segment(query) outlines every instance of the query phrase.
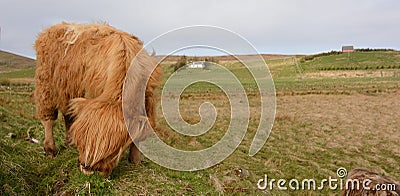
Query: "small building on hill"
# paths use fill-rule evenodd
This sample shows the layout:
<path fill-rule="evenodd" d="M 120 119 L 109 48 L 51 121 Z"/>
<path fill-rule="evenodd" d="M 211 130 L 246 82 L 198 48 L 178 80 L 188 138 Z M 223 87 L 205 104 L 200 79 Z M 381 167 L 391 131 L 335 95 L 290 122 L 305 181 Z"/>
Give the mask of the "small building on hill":
<path fill-rule="evenodd" d="M 342 46 L 342 52 L 345 52 L 343 53 L 348 52 L 354 52 L 354 46 Z"/>
<path fill-rule="evenodd" d="M 188 65 L 189 68 L 197 68 L 204 69 L 205 67 L 205 62 L 203 61 L 196 61 L 194 62 L 190 62 Z"/>

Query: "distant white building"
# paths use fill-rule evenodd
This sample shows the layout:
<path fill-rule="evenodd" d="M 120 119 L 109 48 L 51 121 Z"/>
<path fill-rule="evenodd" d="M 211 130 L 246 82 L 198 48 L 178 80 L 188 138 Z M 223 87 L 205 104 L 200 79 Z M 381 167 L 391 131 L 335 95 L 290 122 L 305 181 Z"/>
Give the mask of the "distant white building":
<path fill-rule="evenodd" d="M 189 68 L 197 68 L 204 69 L 205 67 L 205 61 L 197 61 L 193 62 L 190 62 L 188 65 Z"/>

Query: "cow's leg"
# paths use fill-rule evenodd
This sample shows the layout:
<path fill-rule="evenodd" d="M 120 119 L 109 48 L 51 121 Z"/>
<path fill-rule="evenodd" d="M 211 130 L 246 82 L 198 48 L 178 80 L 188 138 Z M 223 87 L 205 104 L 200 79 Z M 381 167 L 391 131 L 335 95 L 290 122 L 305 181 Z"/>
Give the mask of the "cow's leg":
<path fill-rule="evenodd" d="M 57 149 L 56 149 L 54 140 L 53 135 L 53 127 L 55 120 L 51 120 L 53 119 L 49 120 L 42 121 L 42 123 L 45 129 L 45 136 L 44 149 L 47 157 L 52 158 L 54 158 L 55 157 L 57 153 Z"/>
<path fill-rule="evenodd" d="M 71 147 L 73 145 L 72 142 L 70 131 L 70 128 L 73 122 L 73 118 L 69 115 L 65 115 L 64 113 L 64 118 L 66 130 L 66 133 L 65 144 L 67 147 Z"/>
<path fill-rule="evenodd" d="M 153 127 L 154 130 L 155 128 L 155 120 L 154 116 L 155 111 L 154 110 L 155 102 L 153 93 L 150 91 L 146 91 L 145 98 L 146 113 L 151 127 Z M 141 156 L 140 152 L 138 148 L 133 141 L 130 146 L 129 159 L 130 162 L 136 164 L 134 165 L 139 165 L 141 162 Z"/>
<path fill-rule="evenodd" d="M 129 159 L 130 162 L 136 164 L 134 165 L 139 165 L 141 162 L 141 155 L 139 150 L 136 145 L 132 142 L 130 146 Z"/>

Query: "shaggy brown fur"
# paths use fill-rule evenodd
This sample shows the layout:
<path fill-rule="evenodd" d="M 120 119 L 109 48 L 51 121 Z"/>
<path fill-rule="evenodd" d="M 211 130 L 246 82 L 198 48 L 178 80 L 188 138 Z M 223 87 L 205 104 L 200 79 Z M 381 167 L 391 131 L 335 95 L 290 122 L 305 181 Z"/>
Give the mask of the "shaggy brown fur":
<path fill-rule="evenodd" d="M 85 24 L 61 23 L 44 30 L 39 36 L 35 44 L 37 55 L 36 83 L 35 94 L 38 116 L 42 121 L 45 128 L 45 142 L 44 146 L 46 153 L 49 157 L 54 157 L 56 153 L 52 131 L 52 127 L 57 117 L 58 110 L 63 113 L 67 130 L 66 141 L 77 146 L 82 172 L 87 173 L 96 170 L 108 175 L 117 164 L 121 155 L 131 143 L 130 159 L 139 164 L 140 160 L 138 149 L 134 146 L 126 128 L 122 111 L 122 90 L 126 74 L 134 58 L 142 48 L 142 42 L 136 37 L 104 24 Z M 143 107 L 147 112 L 147 116 L 150 120 L 151 126 L 155 127 L 154 118 L 154 92 L 160 83 L 161 69 L 157 65 L 147 85 L 145 80 L 135 79 L 130 80 L 137 87 L 145 88 L 145 106 L 136 103 L 137 114 Z M 155 65 L 151 58 L 144 51 L 137 58 L 142 59 L 131 75 L 138 77 L 150 71 Z M 137 130 L 129 130 L 136 133 L 134 139 L 143 140 L 147 134 L 147 129 Z"/>
<path fill-rule="evenodd" d="M 386 177 L 384 177 L 376 173 L 369 171 L 365 169 L 353 169 L 349 174 L 347 178 L 348 179 L 353 180 L 357 180 L 360 182 L 359 186 L 359 190 L 355 189 L 351 189 L 351 183 L 349 189 L 346 189 L 346 185 L 344 185 L 344 189 L 342 193 L 343 196 L 357 196 L 361 195 L 370 196 L 378 196 L 382 195 L 393 196 L 399 196 L 400 194 L 400 184 Z M 377 184 L 381 185 L 383 184 L 387 185 L 391 184 L 395 184 L 396 186 L 396 190 L 394 191 L 380 191 L 374 190 Z M 367 179 L 368 179 L 370 183 L 367 183 L 369 190 L 363 189 L 363 185 L 362 183 Z"/>

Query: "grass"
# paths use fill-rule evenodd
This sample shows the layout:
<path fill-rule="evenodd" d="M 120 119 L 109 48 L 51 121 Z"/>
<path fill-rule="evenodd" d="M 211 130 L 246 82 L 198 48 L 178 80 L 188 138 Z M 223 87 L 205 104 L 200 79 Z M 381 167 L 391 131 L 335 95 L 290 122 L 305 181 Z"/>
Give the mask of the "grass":
<path fill-rule="evenodd" d="M 375 51 L 373 52 L 365 52 L 343 53 L 341 54 L 315 58 L 315 59 L 310 61 L 302 62 L 301 65 L 306 71 L 310 72 L 314 71 L 327 70 L 360 70 L 383 69 L 400 69 L 400 51 Z"/>
<path fill-rule="evenodd" d="M 20 78 L 33 78 L 35 73 L 35 69 L 31 68 L 29 69 L 25 69 L 17 70 L 6 72 L 0 73 L 0 79 Z"/>
<path fill-rule="evenodd" d="M 347 93 L 355 92 L 362 93 L 395 91 L 400 88 L 399 84 L 400 80 L 400 74 L 388 76 L 380 77 L 307 77 L 307 74 L 316 70 L 305 70 L 305 76 L 298 70 L 292 59 L 282 59 L 280 60 L 273 60 L 279 64 L 267 63 L 274 80 L 276 91 L 280 93 L 300 93 L 313 94 L 342 92 Z M 226 66 L 240 81 L 248 93 L 252 93 L 257 92 L 257 88 L 251 74 L 242 64 L 237 62 L 237 63 L 226 65 Z M 213 85 L 206 83 L 198 83 L 193 85 L 193 88 L 186 89 L 188 93 L 215 93 L 219 91 L 219 88 Z M 185 70 L 190 77 L 196 77 L 202 74 L 208 74 L 208 77 L 217 77 L 219 74 L 215 71 L 211 72 L 202 70 Z M 165 79 L 169 77 L 168 73 L 172 73 L 172 69 L 165 69 L 164 74 Z M 397 73 L 397 71 L 391 70 L 387 71 Z M 329 55 L 324 58 L 331 58 Z M 319 71 L 319 73 L 323 73 L 325 71 Z"/>
<path fill-rule="evenodd" d="M 260 114 L 260 103 L 256 88 L 249 72 L 239 63 L 224 64 L 240 80 L 249 96 L 249 101 L 251 108 L 250 124 L 244 140 L 234 153 L 221 163 L 208 169 L 194 172 L 183 172 L 166 169 L 145 158 L 140 167 L 129 164 L 126 153 L 119 164 L 108 178 L 97 175 L 86 176 L 80 173 L 77 160 L 78 154 L 76 148 L 67 148 L 64 144 L 65 129 L 60 115 L 54 129 L 56 144 L 60 154 L 54 159 L 49 159 L 44 156 L 43 146 L 44 136 L 43 127 L 35 115 L 35 107 L 30 97 L 33 89 L 32 85 L 16 86 L 9 77 L 32 77 L 26 69 L 0 78 L 10 81 L 10 85 L 5 84 L 0 89 L 0 169 L 0 195 L 38 195 L 63 194 L 134 195 L 138 194 L 151 195 L 217 195 L 221 193 L 239 195 L 298 195 L 311 194 L 315 195 L 340 194 L 340 190 L 302 191 L 257 190 L 257 182 L 267 174 L 270 179 L 301 179 L 312 178 L 318 181 L 330 177 L 336 177 L 336 171 L 340 166 L 349 170 L 362 167 L 400 180 L 400 149 L 398 145 L 399 139 L 400 111 L 396 106 L 400 104 L 398 97 L 400 82 L 399 77 L 353 77 L 347 78 L 325 77 L 308 77 L 307 73 L 322 72 L 312 64 L 303 65 L 305 73 L 300 75 L 293 59 L 278 59 L 267 62 L 273 75 L 277 92 L 277 112 L 274 126 L 268 141 L 259 153 L 253 157 L 248 156 L 248 151 L 258 125 Z M 205 101 L 213 103 L 218 113 L 217 121 L 209 132 L 198 137 L 183 136 L 171 130 L 161 115 L 156 119 L 160 129 L 159 136 L 167 143 L 179 149 L 192 150 L 204 149 L 216 143 L 224 134 L 230 121 L 230 111 L 229 102 L 225 94 L 218 87 L 205 83 L 198 83 L 188 87 L 180 97 L 180 111 L 183 118 L 190 123 L 199 123 L 198 107 Z M 164 82 L 173 71 L 168 66 L 164 66 Z M 313 60 L 324 62 L 332 62 L 331 56 Z M 37 144 L 25 140 L 29 135 L 41 142 Z M 191 75 L 200 74 L 202 70 L 189 70 Z M 247 171 L 249 175 L 244 175 L 239 171 Z M 162 113 L 159 106 L 158 113 Z"/>
<path fill-rule="evenodd" d="M 299 78 L 295 79 L 281 78 L 274 80 L 276 88 L 280 92 L 299 92 L 297 93 L 306 92 L 311 93 L 311 94 L 325 91 L 328 92 L 336 92 L 338 91 L 351 93 L 352 92 L 364 93 L 369 92 L 380 92 L 395 91 L 399 89 L 400 77 L 389 77 L 371 78 L 367 78 L 361 77 L 363 78 Z"/>

